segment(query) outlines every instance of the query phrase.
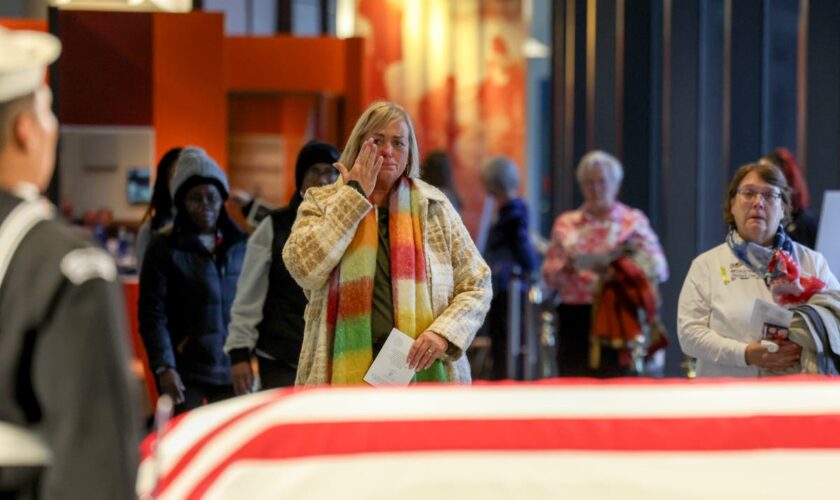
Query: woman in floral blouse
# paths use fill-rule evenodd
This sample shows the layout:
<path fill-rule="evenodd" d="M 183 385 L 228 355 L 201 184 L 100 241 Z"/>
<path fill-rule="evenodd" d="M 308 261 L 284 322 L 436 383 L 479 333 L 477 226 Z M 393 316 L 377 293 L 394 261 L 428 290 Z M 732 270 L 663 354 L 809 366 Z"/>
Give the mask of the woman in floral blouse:
<path fill-rule="evenodd" d="M 631 252 L 634 260 L 655 283 L 667 280 L 668 272 L 667 263 L 660 243 L 644 214 L 617 201 L 617 196 L 623 176 L 623 168 L 616 158 L 602 151 L 595 150 L 585 155 L 579 163 L 576 174 L 584 199 L 580 208 L 560 214 L 555 222 L 548 251 L 542 272 L 547 285 L 557 290 L 561 302 L 558 308 L 558 369 L 562 376 L 588 376 L 592 374 L 589 368 L 589 335 L 593 300 L 596 288 L 611 262 L 620 256 Z"/>

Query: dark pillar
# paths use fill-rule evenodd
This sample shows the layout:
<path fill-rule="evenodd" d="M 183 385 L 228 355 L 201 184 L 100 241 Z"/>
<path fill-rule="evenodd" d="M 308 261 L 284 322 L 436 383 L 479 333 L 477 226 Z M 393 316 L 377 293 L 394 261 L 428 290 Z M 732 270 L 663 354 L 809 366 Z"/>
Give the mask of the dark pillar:
<path fill-rule="evenodd" d="M 293 7 L 292 4 L 293 0 L 277 0 L 276 4 L 277 26 L 276 33 L 292 33 L 293 26 L 292 19 L 292 11 Z"/>
<path fill-rule="evenodd" d="M 805 139 L 807 143 L 806 170 L 814 208 L 820 211 L 824 189 L 840 189 L 840 91 L 840 29 L 840 3 L 832 0 L 810 0 L 808 16 L 807 97 L 807 125 Z M 835 275 L 840 271 L 835 269 Z"/>

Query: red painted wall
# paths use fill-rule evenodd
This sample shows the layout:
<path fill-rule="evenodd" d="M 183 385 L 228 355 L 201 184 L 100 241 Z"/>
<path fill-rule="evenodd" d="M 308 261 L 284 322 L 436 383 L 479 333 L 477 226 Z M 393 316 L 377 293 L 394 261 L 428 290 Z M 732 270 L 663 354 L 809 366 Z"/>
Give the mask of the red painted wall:
<path fill-rule="evenodd" d="M 152 57 L 151 37 L 152 33 L 151 14 L 60 10 L 58 18 L 58 33 L 63 43 L 63 51 L 58 63 L 59 79 L 59 118 L 62 124 L 96 125 L 152 125 L 152 89 L 151 85 Z"/>

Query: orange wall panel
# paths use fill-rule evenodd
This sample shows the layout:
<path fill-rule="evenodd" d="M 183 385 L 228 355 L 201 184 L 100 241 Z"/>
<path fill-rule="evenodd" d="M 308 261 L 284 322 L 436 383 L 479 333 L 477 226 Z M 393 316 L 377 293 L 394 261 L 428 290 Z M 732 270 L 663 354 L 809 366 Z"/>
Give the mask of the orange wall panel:
<path fill-rule="evenodd" d="M 348 139 L 358 118 L 364 110 L 371 102 L 366 101 L 364 93 L 368 87 L 368 70 L 369 62 L 365 55 L 365 40 L 361 38 L 351 38 L 346 40 L 345 48 L 347 61 L 346 74 L 345 104 L 344 133 L 343 142 Z"/>
<path fill-rule="evenodd" d="M 231 91 L 267 91 L 333 93 L 342 94 L 345 90 L 345 69 L 346 65 L 344 44 L 342 40 L 324 37 L 314 38 L 296 38 L 289 36 L 276 36 L 272 37 L 230 37 L 225 40 L 225 70 L 226 88 Z"/>
<path fill-rule="evenodd" d="M 63 45 L 63 51 L 58 63 L 59 87 L 58 97 L 60 122 L 67 124 L 96 125 L 152 125 L 151 70 L 152 66 L 151 37 L 151 15 L 146 13 L 130 13 L 60 10 L 58 18 L 58 31 Z"/>
<path fill-rule="evenodd" d="M 308 140 L 309 125 L 317 104 L 316 99 L 309 97 L 299 96 L 286 98 L 283 104 L 282 125 L 284 138 L 286 139 L 286 164 L 291 167 L 285 171 L 287 191 L 287 199 L 291 198 L 295 188 L 295 174 L 294 169 L 298 153 L 302 147 Z"/>
<path fill-rule="evenodd" d="M 232 94 L 229 101 L 229 131 L 230 135 L 243 134 L 258 134 L 275 135 L 283 138 L 285 145 L 283 164 L 288 167 L 282 173 L 284 179 L 283 184 L 286 188 L 282 198 L 284 204 L 292 196 L 295 186 L 294 166 L 300 149 L 310 137 L 313 119 L 317 113 L 318 98 L 314 96 L 298 95 L 275 94 Z"/>
<path fill-rule="evenodd" d="M 223 15 L 216 13 L 192 13 L 184 14 L 154 13 L 153 18 L 152 104 L 153 122 L 156 129 L 156 157 L 160 156 L 173 146 L 194 145 L 202 147 L 226 169 L 227 160 L 227 100 L 224 82 L 223 62 L 224 38 Z"/>
<path fill-rule="evenodd" d="M 238 94 L 230 94 L 228 101 L 229 115 L 229 133 L 234 134 L 239 133 L 262 134 L 275 134 L 279 135 L 283 133 L 282 119 L 283 109 L 283 97 L 280 93 L 264 94 Z"/>
<path fill-rule="evenodd" d="M 8 18 L 0 18 L 0 26 L 13 30 L 25 30 L 47 32 L 48 27 L 46 20 L 34 19 Z"/>

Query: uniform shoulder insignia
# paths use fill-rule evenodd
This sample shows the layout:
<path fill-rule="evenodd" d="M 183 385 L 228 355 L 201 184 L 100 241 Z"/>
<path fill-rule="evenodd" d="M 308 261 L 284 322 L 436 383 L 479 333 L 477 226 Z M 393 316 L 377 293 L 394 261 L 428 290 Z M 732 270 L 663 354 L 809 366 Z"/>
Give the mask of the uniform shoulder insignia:
<path fill-rule="evenodd" d="M 98 278 L 108 281 L 115 281 L 117 274 L 117 269 L 110 255 L 100 249 L 91 247 L 73 250 L 66 254 L 62 259 L 60 265 L 61 272 L 75 285 L 79 285 L 91 279 Z"/>

